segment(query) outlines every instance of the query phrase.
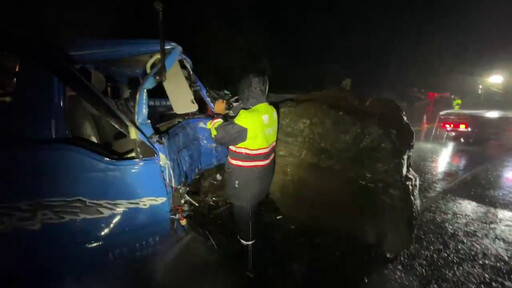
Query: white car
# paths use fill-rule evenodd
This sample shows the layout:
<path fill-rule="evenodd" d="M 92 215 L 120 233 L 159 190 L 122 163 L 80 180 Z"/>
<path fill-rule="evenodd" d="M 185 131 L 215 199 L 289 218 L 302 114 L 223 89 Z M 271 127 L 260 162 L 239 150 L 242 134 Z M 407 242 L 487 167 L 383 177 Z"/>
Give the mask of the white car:
<path fill-rule="evenodd" d="M 439 113 L 436 122 L 431 139 L 433 141 L 455 141 L 465 143 L 470 143 L 481 144 L 492 140 L 497 141 L 504 141 L 505 144 L 512 145 L 512 112 L 493 110 L 447 110 Z"/>

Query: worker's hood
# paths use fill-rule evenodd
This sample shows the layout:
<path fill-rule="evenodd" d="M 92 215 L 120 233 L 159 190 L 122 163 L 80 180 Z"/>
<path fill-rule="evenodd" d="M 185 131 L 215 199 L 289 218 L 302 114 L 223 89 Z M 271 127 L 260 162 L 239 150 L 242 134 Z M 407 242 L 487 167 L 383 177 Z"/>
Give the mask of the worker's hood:
<path fill-rule="evenodd" d="M 249 109 L 259 104 L 267 102 L 268 80 L 267 76 L 261 76 L 252 74 L 242 79 L 239 88 L 239 99 L 241 103 L 243 108 Z"/>

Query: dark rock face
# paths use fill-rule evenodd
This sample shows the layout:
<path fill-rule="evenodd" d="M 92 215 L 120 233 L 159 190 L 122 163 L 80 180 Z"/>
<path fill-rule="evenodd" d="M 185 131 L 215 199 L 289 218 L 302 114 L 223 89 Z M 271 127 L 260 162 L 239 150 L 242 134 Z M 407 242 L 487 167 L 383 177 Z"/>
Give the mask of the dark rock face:
<path fill-rule="evenodd" d="M 330 229 L 356 235 L 367 243 L 379 243 L 386 252 L 398 252 L 410 245 L 419 208 L 418 187 L 418 177 L 411 168 L 410 160 L 414 139 L 414 132 L 405 119 L 400 108 L 394 101 L 385 99 L 373 99 L 363 104 L 357 104 L 341 91 L 328 91 L 296 98 L 295 102 L 286 102 L 279 105 L 279 113 L 280 117 L 275 176 L 270 195 L 276 202 L 284 215 L 313 228 Z"/>

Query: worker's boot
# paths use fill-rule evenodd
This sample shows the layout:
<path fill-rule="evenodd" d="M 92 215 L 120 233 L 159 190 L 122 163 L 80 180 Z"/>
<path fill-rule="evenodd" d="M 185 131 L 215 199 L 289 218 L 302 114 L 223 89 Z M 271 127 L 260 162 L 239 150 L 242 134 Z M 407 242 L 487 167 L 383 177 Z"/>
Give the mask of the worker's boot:
<path fill-rule="evenodd" d="M 253 257 L 252 253 L 253 248 L 253 244 L 255 241 L 256 240 L 246 241 L 242 239 L 243 238 L 238 237 L 241 243 L 247 250 L 247 259 L 246 264 L 247 262 L 247 268 L 246 275 L 250 277 L 250 278 L 254 278 L 253 265 Z"/>

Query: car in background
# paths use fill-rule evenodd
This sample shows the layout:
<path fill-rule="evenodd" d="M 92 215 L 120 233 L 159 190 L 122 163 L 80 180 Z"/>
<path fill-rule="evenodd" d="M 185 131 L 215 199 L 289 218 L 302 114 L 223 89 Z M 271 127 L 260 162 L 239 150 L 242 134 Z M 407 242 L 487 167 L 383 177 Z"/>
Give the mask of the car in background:
<path fill-rule="evenodd" d="M 489 141 L 497 141 L 508 147 L 512 147 L 512 112 L 493 110 L 447 110 L 439 113 L 433 131 L 431 138 L 432 141 L 454 141 L 469 144 L 483 144 Z"/>

